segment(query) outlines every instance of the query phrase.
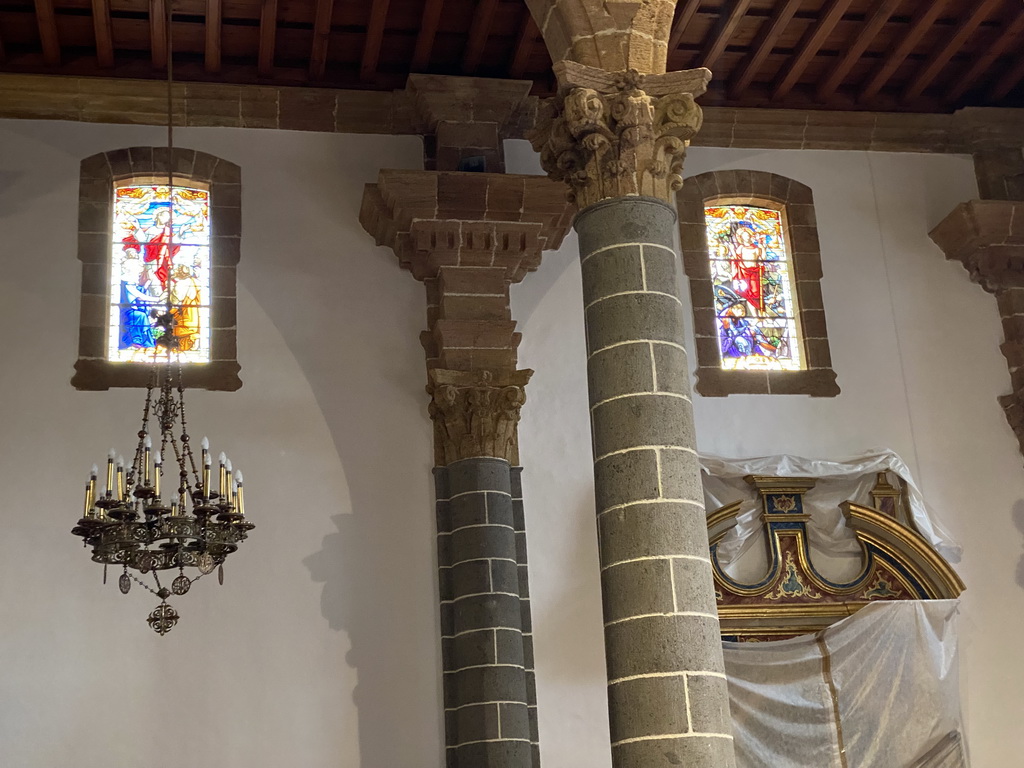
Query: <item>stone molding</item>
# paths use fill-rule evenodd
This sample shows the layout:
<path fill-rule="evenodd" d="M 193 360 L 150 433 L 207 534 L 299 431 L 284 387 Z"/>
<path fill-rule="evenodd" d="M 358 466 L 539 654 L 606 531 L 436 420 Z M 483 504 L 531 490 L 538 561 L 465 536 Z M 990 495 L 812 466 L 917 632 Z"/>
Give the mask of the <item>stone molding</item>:
<path fill-rule="evenodd" d="M 972 279 L 985 290 L 995 295 L 1004 331 L 1004 341 L 999 348 L 1007 361 L 1011 384 L 1011 393 L 1000 397 L 999 402 L 1018 440 L 1020 450 L 1024 454 L 1024 201 L 1002 200 L 972 200 L 959 205 L 931 231 L 930 237 L 943 251 L 948 259 L 961 261 Z"/>
<path fill-rule="evenodd" d="M 82 264 L 82 285 L 78 359 L 71 383 L 78 390 L 105 390 L 111 387 L 145 387 L 149 382 L 151 366 L 134 363 L 112 362 L 106 359 L 107 330 L 109 319 L 109 277 L 113 239 L 112 230 L 114 183 L 135 178 L 167 178 L 169 167 L 167 147 L 133 147 L 98 153 L 81 161 L 79 204 L 79 236 L 78 257 Z M 210 189 L 211 325 L 211 359 L 208 363 L 182 365 L 182 376 L 185 387 L 230 391 L 241 388 L 236 345 L 236 269 L 240 256 L 241 228 L 241 199 L 240 168 L 235 164 L 200 151 L 175 147 L 170 161 L 175 183 L 198 183 Z"/>
<path fill-rule="evenodd" d="M 634 70 L 612 74 L 563 62 L 555 68 L 565 89 L 559 97 L 544 102 L 531 141 L 549 178 L 567 183 L 571 190 L 569 197 L 581 210 L 604 199 L 636 195 L 656 198 L 671 204 L 675 190 L 681 188 L 683 163 L 688 142 L 701 128 L 702 115 L 693 98 L 703 93 L 712 73 L 705 69 L 644 77 Z"/>
<path fill-rule="evenodd" d="M 525 387 L 533 373 L 533 370 L 521 370 L 497 377 L 489 371 L 457 371 L 435 368 L 429 371 L 429 383 L 427 390 L 431 397 L 429 413 L 435 424 L 435 449 L 438 456 L 443 456 L 445 465 L 468 458 L 490 457 L 504 459 L 514 466 L 519 464 L 517 430 L 521 408 L 526 399 Z"/>
<path fill-rule="evenodd" d="M 883 113 L 815 110 L 703 107 L 703 128 L 692 140 L 692 146 L 735 148 L 848 150 L 969 154 L 1024 146 L 1024 110 L 970 107 L 951 114 Z M 175 85 L 175 125 L 234 127 L 362 134 L 428 135 L 433 132 L 407 90 L 387 92 L 297 87 L 191 83 Z M 159 81 L 122 78 L 80 78 L 56 75 L 24 75 L 0 73 L 0 119 L 66 120 L 84 122 L 150 125 L 166 124 L 166 86 Z M 529 96 L 505 122 L 503 139 L 523 139 L 534 129 L 540 99 Z"/>
<path fill-rule="evenodd" d="M 840 394 L 832 364 L 820 281 L 822 277 L 821 255 L 811 188 L 797 181 L 777 174 L 747 170 L 726 170 L 703 173 L 686 179 L 677 197 L 682 258 L 690 289 L 697 357 L 696 390 L 700 395 L 711 397 L 735 394 L 800 394 L 818 397 L 833 397 Z M 800 316 L 799 327 L 807 369 L 799 371 L 728 371 L 721 368 L 717 320 L 704 216 L 704 205 L 717 199 L 744 204 L 763 205 L 784 210 L 785 236 L 789 247 Z"/>

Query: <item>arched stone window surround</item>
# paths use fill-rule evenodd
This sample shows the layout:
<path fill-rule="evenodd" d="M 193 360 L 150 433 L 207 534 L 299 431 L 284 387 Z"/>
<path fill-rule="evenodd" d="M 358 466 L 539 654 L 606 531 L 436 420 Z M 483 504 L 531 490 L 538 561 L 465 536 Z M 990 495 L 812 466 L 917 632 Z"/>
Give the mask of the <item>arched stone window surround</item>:
<path fill-rule="evenodd" d="M 697 357 L 696 390 L 701 396 L 725 396 L 731 394 L 801 394 L 822 397 L 837 396 L 840 391 L 832 368 L 820 282 L 822 275 L 820 248 L 811 189 L 798 181 L 773 173 L 748 170 L 727 170 L 703 173 L 686 179 L 677 196 L 683 265 L 689 281 L 694 320 L 694 331 Z M 705 206 L 713 201 L 767 206 L 784 210 L 784 234 L 787 240 L 796 289 L 805 370 L 793 371 L 722 370 L 704 215 Z"/>
<path fill-rule="evenodd" d="M 82 277 L 79 352 L 71 385 L 80 390 L 105 390 L 111 387 L 144 387 L 149 380 L 149 365 L 113 362 L 106 360 L 106 343 L 112 243 L 112 210 L 114 185 L 130 180 L 166 179 L 168 172 L 168 149 L 164 147 L 133 147 L 99 153 L 81 161 L 79 208 L 79 259 L 82 263 Z M 236 348 L 236 269 L 240 254 L 241 217 L 240 198 L 240 168 L 233 163 L 192 149 L 174 148 L 172 162 L 174 184 L 195 185 L 210 189 L 211 267 L 210 362 L 182 365 L 183 379 L 186 387 L 230 391 L 241 387 Z"/>

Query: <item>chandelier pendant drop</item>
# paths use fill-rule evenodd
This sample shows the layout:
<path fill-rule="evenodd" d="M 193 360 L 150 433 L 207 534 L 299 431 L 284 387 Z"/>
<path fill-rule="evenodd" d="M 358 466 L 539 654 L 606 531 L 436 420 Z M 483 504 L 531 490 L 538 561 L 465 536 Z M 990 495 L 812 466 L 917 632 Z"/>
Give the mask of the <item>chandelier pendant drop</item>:
<path fill-rule="evenodd" d="M 163 330 L 157 342 L 167 349 L 167 361 L 161 365 L 154 361 L 134 458 L 129 466 L 111 450 L 107 461 L 106 488 L 100 493 L 95 465 L 86 486 L 83 515 L 71 532 L 92 549 L 92 560 L 107 566 L 122 566 L 118 587 L 126 595 L 134 582 L 162 600 L 146 621 L 162 636 L 177 623 L 179 615 L 165 599 L 186 594 L 195 581 L 219 568 L 254 526 L 244 517 L 244 479 L 222 452 L 215 479 L 208 442 L 204 437 L 197 463 L 187 428 L 180 363 L 172 364 L 174 309 L 158 317 L 157 325 Z M 178 570 L 168 588 L 160 581 L 161 572 Z M 145 576 L 151 574 L 154 587 L 131 572 Z M 190 578 L 185 570 L 194 568 L 198 573 Z"/>

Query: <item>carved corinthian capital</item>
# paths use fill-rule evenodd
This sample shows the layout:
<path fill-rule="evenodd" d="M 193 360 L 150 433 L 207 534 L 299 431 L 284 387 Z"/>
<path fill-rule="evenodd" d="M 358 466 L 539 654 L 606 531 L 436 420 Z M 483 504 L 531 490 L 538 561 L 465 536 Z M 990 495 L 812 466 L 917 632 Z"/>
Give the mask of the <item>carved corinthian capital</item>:
<path fill-rule="evenodd" d="M 497 457 L 518 465 L 518 450 L 517 427 L 520 417 L 520 410 L 525 401 L 525 386 L 533 372 L 529 370 L 520 370 L 498 377 L 488 371 L 457 371 L 433 368 L 429 373 L 430 382 L 427 389 L 432 398 L 428 409 L 435 426 L 435 451 L 438 463 L 446 465 L 461 459 L 479 457 Z"/>
<path fill-rule="evenodd" d="M 683 163 L 689 141 L 701 127 L 703 114 L 693 98 L 704 92 L 710 73 L 706 68 L 644 77 L 635 71 L 609 73 L 562 61 L 556 70 L 563 85 L 560 95 L 543 103 L 531 142 L 541 156 L 541 162 L 550 177 L 567 183 L 580 210 L 604 199 L 632 195 L 650 196 L 672 203 L 674 192 L 681 187 Z"/>

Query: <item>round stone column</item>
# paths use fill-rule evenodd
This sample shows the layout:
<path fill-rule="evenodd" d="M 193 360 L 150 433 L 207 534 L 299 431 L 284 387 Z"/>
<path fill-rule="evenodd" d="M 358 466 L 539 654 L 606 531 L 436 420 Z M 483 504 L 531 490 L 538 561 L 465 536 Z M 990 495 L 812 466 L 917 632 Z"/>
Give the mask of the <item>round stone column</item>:
<path fill-rule="evenodd" d="M 660 199 L 634 196 L 613 198 L 587 206 L 576 219 L 582 261 L 589 379 L 613 762 L 614 768 L 731 768 L 735 765 L 726 685 L 695 439 L 679 284 L 680 268 L 674 245 L 675 211 Z"/>

